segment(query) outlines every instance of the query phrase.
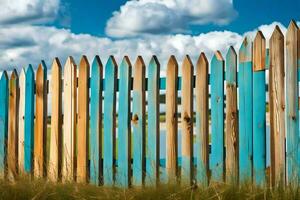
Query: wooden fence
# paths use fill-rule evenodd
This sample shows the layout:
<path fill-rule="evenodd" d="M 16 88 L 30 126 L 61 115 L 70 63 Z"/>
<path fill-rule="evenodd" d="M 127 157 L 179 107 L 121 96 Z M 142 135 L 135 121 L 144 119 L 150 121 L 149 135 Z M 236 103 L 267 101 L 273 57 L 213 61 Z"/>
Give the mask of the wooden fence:
<path fill-rule="evenodd" d="M 0 82 L 0 173 L 2 177 L 10 179 L 18 176 L 31 174 L 38 178 L 45 177 L 53 181 L 74 181 L 109 186 L 116 185 L 122 187 L 148 185 L 155 185 L 159 183 L 178 182 L 182 184 L 194 184 L 207 185 L 213 182 L 227 182 L 234 183 L 253 182 L 258 185 L 271 184 L 297 184 L 300 179 L 300 166 L 298 86 L 300 62 L 300 31 L 293 20 L 288 29 L 285 40 L 280 28 L 276 27 L 269 41 L 270 48 L 266 50 L 266 40 L 259 30 L 253 42 L 245 38 L 237 55 L 233 47 L 229 48 L 226 59 L 217 50 L 210 63 L 202 52 L 194 68 L 190 57 L 186 56 L 181 66 L 182 76 L 178 76 L 178 65 L 175 57 L 171 56 L 167 65 L 165 78 L 160 78 L 160 64 L 154 55 L 146 68 L 142 57 L 138 57 L 134 65 L 125 56 L 119 68 L 111 55 L 104 67 L 97 55 L 90 66 L 87 58 L 83 56 L 78 67 L 71 56 L 65 63 L 63 76 L 60 61 L 56 58 L 52 64 L 50 85 L 47 79 L 47 68 L 43 61 L 35 73 L 31 65 L 18 75 L 15 69 L 10 77 L 3 71 Z M 162 126 L 165 121 L 166 151 L 165 159 L 160 156 L 161 147 L 160 142 Z M 51 99 L 51 117 L 47 116 L 47 101 Z M 160 104 L 165 103 L 165 115 L 161 115 Z M 178 141 L 181 141 L 181 155 L 178 150 Z M 267 136 L 267 127 L 270 127 L 270 137 Z M 181 140 L 178 140 L 178 131 L 181 130 Z M 270 167 L 267 157 L 270 152 Z M 102 77 L 105 66 L 105 79 Z M 165 91 L 164 96 L 159 91 Z"/>

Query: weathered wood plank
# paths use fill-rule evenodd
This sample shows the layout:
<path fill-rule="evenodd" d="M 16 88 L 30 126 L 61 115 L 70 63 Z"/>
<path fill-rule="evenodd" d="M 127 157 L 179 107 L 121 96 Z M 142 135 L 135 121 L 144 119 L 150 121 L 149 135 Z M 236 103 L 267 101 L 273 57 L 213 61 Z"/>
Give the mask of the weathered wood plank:
<path fill-rule="evenodd" d="M 24 124 L 24 172 L 29 173 L 33 172 L 33 161 L 34 147 L 33 149 L 34 141 L 34 95 L 35 77 L 32 65 L 29 65 L 25 71 L 25 103 Z"/>
<path fill-rule="evenodd" d="M 109 186 L 114 185 L 115 173 L 115 165 L 114 160 L 116 156 L 116 151 L 115 147 L 116 143 L 116 118 L 115 120 L 116 114 L 116 99 L 117 77 L 117 65 L 113 56 L 110 57 L 106 64 L 105 69 L 105 81 L 104 104 L 104 140 L 103 157 L 104 155 L 103 162 L 103 171 L 104 185 Z"/>
<path fill-rule="evenodd" d="M 64 117 L 63 122 L 64 122 L 63 145 L 63 154 L 62 177 L 62 181 L 67 182 L 74 180 L 74 166 L 76 162 L 75 147 L 76 125 L 76 119 L 77 97 L 77 67 L 72 57 L 69 57 L 66 62 L 64 69 Z"/>
<path fill-rule="evenodd" d="M 193 168 L 194 170 L 193 163 L 193 73 L 194 69 L 193 65 L 189 56 L 187 55 L 184 60 L 182 66 L 182 87 L 186 89 L 182 90 L 181 109 L 182 133 L 181 131 L 182 137 L 182 159 L 181 178 L 182 184 L 192 184 L 193 178 Z"/>
<path fill-rule="evenodd" d="M 0 108 L 0 178 L 4 179 L 7 167 L 7 149 L 8 119 L 8 108 L 9 88 L 8 86 L 9 82 L 8 78 L 7 73 L 8 72 L 4 71 L 1 76 L 0 81 L 0 106 L 1 104 Z"/>
<path fill-rule="evenodd" d="M 76 167 L 77 173 L 77 182 L 83 183 L 87 183 L 88 173 L 87 175 L 88 169 L 88 163 L 89 141 L 89 89 L 89 85 L 90 68 L 88 60 L 86 56 L 82 56 L 79 66 L 78 89 L 78 128 L 77 137 L 78 141 L 77 156 L 77 169 Z"/>
<path fill-rule="evenodd" d="M 284 37 L 279 27 L 277 25 L 270 39 L 270 61 L 269 84 L 270 113 L 270 121 L 271 125 L 270 129 L 271 137 L 271 181 L 273 185 L 281 183 L 285 184 L 285 119 L 285 100 L 284 96 L 285 92 L 284 83 Z"/>
<path fill-rule="evenodd" d="M 176 182 L 177 171 L 178 165 L 177 161 L 178 149 L 178 125 L 177 123 L 178 119 L 177 115 L 177 111 L 178 91 L 177 93 L 178 65 L 175 56 L 171 56 L 168 62 L 167 66 L 166 89 L 166 154 L 167 152 L 166 159 L 166 170 L 169 183 L 170 182 Z"/>
<path fill-rule="evenodd" d="M 238 176 L 239 152 L 238 146 L 239 142 L 238 127 L 237 104 L 237 55 L 233 47 L 231 46 L 228 51 L 226 57 L 226 113 L 225 126 L 225 130 L 226 136 L 225 134 L 226 156 L 226 181 L 230 183 L 236 184 L 238 180 Z"/>
<path fill-rule="evenodd" d="M 103 68 L 102 63 L 99 56 L 96 56 L 92 64 L 91 71 L 91 105 L 90 134 L 90 183 L 98 185 L 102 182 L 103 171 L 102 164 L 102 138 L 103 134 L 102 127 L 102 96 L 103 86 L 101 81 L 103 77 Z"/>
<path fill-rule="evenodd" d="M 147 109 L 148 117 L 148 121 L 147 144 L 147 151 L 146 172 L 146 184 L 152 186 L 157 184 L 159 179 L 159 148 L 160 142 L 159 144 L 160 139 L 159 128 L 159 87 L 160 65 L 156 56 L 153 56 L 149 64 L 148 69 L 148 83 L 147 81 L 148 89 L 148 93 L 147 97 L 148 103 L 148 111 Z"/>
<path fill-rule="evenodd" d="M 58 181 L 61 177 L 62 154 L 62 80 L 61 65 L 59 59 L 55 58 L 52 65 L 51 82 L 51 97 L 52 103 L 51 108 L 52 106 L 51 127 L 50 143 L 49 158 L 48 170 L 47 177 L 52 181 Z"/>
<path fill-rule="evenodd" d="M 146 149 L 145 142 L 146 141 L 145 126 L 146 119 L 145 112 L 145 65 L 142 57 L 138 56 L 134 66 L 133 87 L 133 100 L 132 104 L 133 108 L 132 107 L 133 116 L 132 120 L 133 130 L 133 170 L 133 185 L 140 186 L 144 183 L 145 165 L 145 147 Z"/>
<path fill-rule="evenodd" d="M 18 71 L 14 70 L 13 71 L 10 78 L 9 85 L 9 112 L 8 117 L 9 115 L 8 126 L 8 150 L 7 154 L 8 172 L 8 178 L 11 179 L 15 179 L 17 175 L 17 171 L 18 151 L 18 121 L 17 123 L 18 117 L 18 110 L 19 96 L 18 77 L 17 72 Z"/>
<path fill-rule="evenodd" d="M 287 121 L 286 123 L 287 129 L 286 138 L 287 142 L 286 151 L 286 161 L 287 179 L 288 183 L 293 185 L 297 184 L 298 179 L 297 176 L 299 168 L 297 164 L 298 155 L 299 131 L 299 115 L 298 111 L 299 107 L 298 98 L 299 94 L 298 89 L 298 62 L 297 53 L 298 27 L 295 21 L 292 20 L 288 28 L 286 35 L 286 116 Z"/>
<path fill-rule="evenodd" d="M 265 76 L 266 56 L 265 58 L 266 52 L 266 48 L 265 39 L 261 31 L 258 31 L 254 41 L 253 52 L 253 88 L 255 88 L 253 94 L 253 180 L 256 185 L 264 185 L 266 180 L 266 173 L 265 175 L 266 167 L 266 93 Z"/>
<path fill-rule="evenodd" d="M 24 117 L 25 109 L 25 85 L 26 87 L 25 78 L 25 70 L 26 69 L 22 68 L 19 78 L 19 94 L 18 113 L 18 170 L 20 175 L 24 174 L 24 123 L 25 115 Z"/>
<path fill-rule="evenodd" d="M 239 53 L 239 71 L 238 75 L 239 93 L 239 178 L 241 182 L 252 182 L 252 172 L 253 142 L 253 90 L 252 85 L 253 87 L 252 50 L 252 44 L 246 36 L 240 48 Z"/>
<path fill-rule="evenodd" d="M 125 56 L 119 68 L 119 99 L 118 106 L 119 104 L 118 111 L 118 170 L 117 168 L 118 173 L 116 182 L 118 186 L 127 187 L 131 184 L 130 180 L 131 162 L 131 130 L 130 105 L 131 79 L 132 67 L 129 58 Z"/>
<path fill-rule="evenodd" d="M 211 74 L 210 78 L 211 88 L 211 164 L 210 168 L 212 173 L 212 178 L 211 176 L 212 181 L 220 182 L 224 180 L 224 169 L 225 165 L 224 160 L 224 60 L 220 52 L 218 50 L 214 55 L 211 62 Z"/>
<path fill-rule="evenodd" d="M 47 129 L 47 68 L 44 62 L 42 60 L 42 62 L 38 67 L 36 74 L 36 119 L 35 124 L 34 147 L 34 173 L 35 177 L 44 177 L 46 172 L 46 159 Z"/>
<path fill-rule="evenodd" d="M 209 96 L 209 79 L 208 75 L 209 71 L 209 65 L 206 57 L 204 53 L 201 53 L 199 58 L 197 62 L 196 71 L 196 87 L 195 91 L 196 95 L 196 150 L 195 154 L 197 159 L 197 183 L 206 186 L 208 185 L 209 157 L 209 102 L 208 104 Z"/>

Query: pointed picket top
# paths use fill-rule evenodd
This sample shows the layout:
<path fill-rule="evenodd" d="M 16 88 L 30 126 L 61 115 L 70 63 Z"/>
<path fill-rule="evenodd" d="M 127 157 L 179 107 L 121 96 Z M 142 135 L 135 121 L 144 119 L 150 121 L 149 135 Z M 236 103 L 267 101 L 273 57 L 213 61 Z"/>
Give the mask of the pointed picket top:
<path fill-rule="evenodd" d="M 284 36 L 281 30 L 277 24 L 274 30 L 270 39 L 271 42 L 273 40 L 284 39 Z"/>
<path fill-rule="evenodd" d="M 227 52 L 226 57 L 226 58 L 233 57 L 237 56 L 236 52 L 233 46 L 230 46 Z"/>
<path fill-rule="evenodd" d="M 106 68 L 110 67 L 117 68 L 117 63 L 114 57 L 114 56 L 111 55 L 108 60 L 106 64 Z"/>
<path fill-rule="evenodd" d="M 258 31 L 255 37 L 253 47 L 253 71 L 257 71 L 264 70 L 266 65 L 266 43 L 265 38 L 262 32 L 260 31 Z"/>
<path fill-rule="evenodd" d="M 160 64 L 156 55 L 153 55 L 150 61 L 150 64 L 148 65 L 153 66 L 160 66 Z"/>
<path fill-rule="evenodd" d="M 76 67 L 75 61 L 74 60 L 72 56 L 69 56 L 67 59 L 67 60 L 64 67 L 66 69 L 67 68 Z"/>
<path fill-rule="evenodd" d="M 30 74 L 34 73 L 34 72 L 33 68 L 31 64 L 30 63 L 27 67 L 26 69 L 25 67 L 25 71 L 26 75 L 30 73 Z"/>
<path fill-rule="evenodd" d="M 136 66 L 146 67 L 145 66 L 145 64 L 143 59 L 141 55 L 139 55 L 136 60 L 135 65 Z"/>
<path fill-rule="evenodd" d="M 14 69 L 11 74 L 10 80 L 14 80 L 18 79 L 18 73 L 16 69 Z"/>
<path fill-rule="evenodd" d="M 183 66 L 189 66 L 189 67 L 193 66 L 192 62 L 189 55 L 186 55 L 183 61 Z"/>
<path fill-rule="evenodd" d="M 52 71 L 57 69 L 61 69 L 61 64 L 58 58 L 56 57 L 55 57 L 52 64 Z"/>
<path fill-rule="evenodd" d="M 287 34 L 292 31 L 297 31 L 298 30 L 298 26 L 295 20 L 291 20 L 290 24 L 289 25 L 287 30 Z"/>
<path fill-rule="evenodd" d="M 295 43 L 297 45 L 295 42 L 297 41 L 298 33 L 299 29 L 295 21 L 293 20 L 292 20 L 289 25 L 288 30 L 287 28 L 286 39 L 287 45 L 289 45 L 289 43 Z"/>
<path fill-rule="evenodd" d="M 8 80 L 8 76 L 6 71 L 3 71 L 1 75 L 1 76 L 0 80 L 2 81 L 6 80 L 4 81 Z"/>
<path fill-rule="evenodd" d="M 197 62 L 197 66 L 203 66 L 202 64 L 206 64 L 204 66 L 207 66 L 208 65 L 208 61 L 206 56 L 204 52 L 201 52 L 200 56 L 199 57 Z"/>
<path fill-rule="evenodd" d="M 237 72 L 236 74 L 237 62 L 237 55 L 235 50 L 233 46 L 230 46 L 227 52 L 226 57 L 226 80 L 228 84 L 231 84 L 236 85 L 237 77 L 236 79 Z"/>
<path fill-rule="evenodd" d="M 212 57 L 213 60 L 224 61 L 223 57 L 220 51 L 218 49 L 214 54 L 213 59 Z"/>
<path fill-rule="evenodd" d="M 174 55 L 171 55 L 168 61 L 167 68 L 168 69 L 174 67 L 178 67 L 178 64 L 176 59 Z"/>
<path fill-rule="evenodd" d="M 128 56 L 124 56 L 122 61 L 120 67 L 127 67 L 131 66 L 131 64 L 130 60 Z"/>
<path fill-rule="evenodd" d="M 97 56 L 99 55 L 95 56 L 93 62 L 92 61 L 91 71 L 94 72 L 102 71 L 103 66 L 101 60 L 99 56 Z"/>
<path fill-rule="evenodd" d="M 39 75 L 43 75 L 45 77 L 46 76 L 47 68 L 47 67 L 44 61 L 40 61 L 42 62 L 38 65 L 37 73 L 36 77 L 37 75 L 37 80 L 39 76 Z"/>
<path fill-rule="evenodd" d="M 81 58 L 79 66 L 80 68 L 84 68 L 89 67 L 89 62 L 86 56 L 84 54 Z"/>
<path fill-rule="evenodd" d="M 239 50 L 239 62 L 250 62 L 252 59 L 252 44 L 248 37 L 246 36 L 243 41 L 241 46 Z"/>

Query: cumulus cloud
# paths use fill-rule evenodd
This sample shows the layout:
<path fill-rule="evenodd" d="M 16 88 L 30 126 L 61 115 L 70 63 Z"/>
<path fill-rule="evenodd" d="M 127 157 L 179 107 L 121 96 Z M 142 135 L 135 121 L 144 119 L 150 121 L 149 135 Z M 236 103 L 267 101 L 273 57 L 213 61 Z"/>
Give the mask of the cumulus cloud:
<path fill-rule="evenodd" d="M 46 23 L 54 20 L 57 15 L 59 8 L 60 0 L 12 0 L 1 0 L 0 25 L 24 24 L 35 24 Z"/>
<path fill-rule="evenodd" d="M 233 3 L 232 0 L 131 0 L 122 5 L 119 11 L 114 12 L 112 17 L 108 21 L 106 27 L 106 32 L 109 36 L 116 37 L 126 37 L 135 36 L 141 34 L 182 33 L 186 31 L 189 25 L 200 25 L 210 23 L 221 25 L 229 23 L 237 14 L 233 7 Z"/>

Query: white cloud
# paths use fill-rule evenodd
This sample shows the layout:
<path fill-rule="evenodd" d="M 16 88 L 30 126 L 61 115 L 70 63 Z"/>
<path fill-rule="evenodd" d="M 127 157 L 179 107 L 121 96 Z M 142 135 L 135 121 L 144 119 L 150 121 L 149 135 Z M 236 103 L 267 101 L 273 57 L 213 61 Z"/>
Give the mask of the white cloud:
<path fill-rule="evenodd" d="M 1 0 L 1 1 L 0 24 L 4 25 L 21 24 L 35 24 L 46 23 L 54 20 L 58 12 L 59 8 L 60 0 Z"/>
<path fill-rule="evenodd" d="M 131 0 L 122 5 L 119 11 L 114 12 L 112 17 L 107 21 L 106 32 L 109 36 L 116 37 L 129 37 L 141 34 L 182 33 L 186 31 L 190 24 L 200 25 L 210 23 L 222 25 L 230 22 L 237 14 L 233 7 L 233 3 L 232 0 L 138 0 Z"/>

